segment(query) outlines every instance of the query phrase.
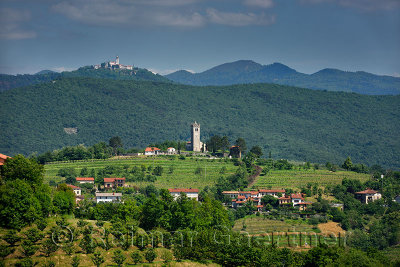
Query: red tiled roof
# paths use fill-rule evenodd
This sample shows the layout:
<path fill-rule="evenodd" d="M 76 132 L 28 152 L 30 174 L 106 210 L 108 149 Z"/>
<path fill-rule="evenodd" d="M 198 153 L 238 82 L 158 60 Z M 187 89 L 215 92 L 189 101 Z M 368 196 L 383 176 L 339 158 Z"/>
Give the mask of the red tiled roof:
<path fill-rule="evenodd" d="M 237 194 L 240 192 L 236 191 L 223 191 L 222 194 Z"/>
<path fill-rule="evenodd" d="M 301 193 L 295 193 L 290 195 L 292 196 L 291 197 L 292 199 L 295 198 L 303 199 L 303 197 Z"/>
<path fill-rule="evenodd" d="M 188 193 L 198 193 L 199 191 L 198 189 L 194 189 L 190 188 L 189 189 L 185 188 L 175 188 L 173 189 L 168 189 L 170 193 L 181 193 L 179 192 Z"/>
<path fill-rule="evenodd" d="M 285 200 L 290 200 L 290 197 L 281 197 L 278 199 Z"/>
<path fill-rule="evenodd" d="M 4 161 L 8 158 L 12 158 L 8 156 L 3 154 L 0 154 L 0 166 L 4 164 Z"/>
<path fill-rule="evenodd" d="M 125 178 L 104 178 L 104 182 L 107 182 L 112 183 L 116 180 L 118 179 L 119 180 L 125 180 Z"/>
<path fill-rule="evenodd" d="M 0 153 L 0 158 L 4 159 L 11 158 L 11 157 Z"/>
<path fill-rule="evenodd" d="M 245 199 L 245 196 L 242 196 L 240 195 L 236 198 L 241 199 Z"/>
<path fill-rule="evenodd" d="M 257 205 L 256 207 L 258 208 L 262 208 L 264 206 L 262 205 Z"/>
<path fill-rule="evenodd" d="M 356 194 L 375 194 L 379 192 L 374 190 L 373 190 L 369 188 L 365 190 L 364 191 L 356 192 Z"/>
<path fill-rule="evenodd" d="M 67 186 L 73 189 L 79 189 L 81 188 L 74 185 L 67 184 Z"/>
<path fill-rule="evenodd" d="M 237 204 L 241 204 L 245 202 L 246 201 L 236 201 Z"/>
<path fill-rule="evenodd" d="M 145 152 L 158 151 L 160 151 L 160 149 L 156 147 L 146 147 Z"/>
<path fill-rule="evenodd" d="M 250 191 L 251 195 L 258 195 L 259 192 L 257 191 Z"/>
<path fill-rule="evenodd" d="M 170 147 L 167 149 L 174 149 L 176 148 Z"/>
<path fill-rule="evenodd" d="M 260 189 L 259 192 L 262 193 L 285 193 L 285 190 L 283 189 Z"/>
<path fill-rule="evenodd" d="M 241 191 L 243 192 L 238 192 L 241 194 L 251 194 L 251 191 Z"/>
<path fill-rule="evenodd" d="M 94 178 L 92 177 L 76 177 L 76 181 L 94 181 Z"/>

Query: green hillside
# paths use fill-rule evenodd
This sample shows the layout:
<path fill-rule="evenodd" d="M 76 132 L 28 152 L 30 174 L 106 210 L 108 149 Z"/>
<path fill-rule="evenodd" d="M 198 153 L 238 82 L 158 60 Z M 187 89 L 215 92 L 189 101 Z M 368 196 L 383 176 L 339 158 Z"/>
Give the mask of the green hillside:
<path fill-rule="evenodd" d="M 108 141 L 110 137 L 118 135 L 122 138 L 125 147 L 143 147 L 149 144 L 166 140 L 190 140 L 190 123 L 196 120 L 201 124 L 202 141 L 215 134 L 229 136 L 232 143 L 237 137 L 245 137 L 249 147 L 256 144 L 261 146 L 266 154 L 271 150 L 273 158 L 285 158 L 301 161 L 342 163 L 347 156 L 351 156 L 354 163 L 379 164 L 385 167 L 400 168 L 400 96 L 368 96 L 351 93 L 319 91 L 269 84 L 238 85 L 218 87 L 199 87 L 167 83 L 112 80 L 85 78 L 61 78 L 52 82 L 14 89 L 0 93 L 0 141 L 0 152 L 6 154 L 42 152 L 70 145 L 82 144 L 91 145 L 100 141 Z M 67 134 L 64 128 L 76 128 L 77 134 Z"/>
<path fill-rule="evenodd" d="M 86 77 L 119 80 L 153 81 L 166 82 L 172 82 L 163 76 L 151 72 L 146 69 L 136 68 L 133 70 L 120 70 L 98 69 L 94 69 L 89 66 L 86 67 L 82 67 L 73 71 L 67 71 L 60 73 L 44 70 L 32 75 L 28 74 L 20 75 L 12 75 L 0 74 L 0 92 L 19 87 L 49 82 L 55 79 L 70 77 Z"/>

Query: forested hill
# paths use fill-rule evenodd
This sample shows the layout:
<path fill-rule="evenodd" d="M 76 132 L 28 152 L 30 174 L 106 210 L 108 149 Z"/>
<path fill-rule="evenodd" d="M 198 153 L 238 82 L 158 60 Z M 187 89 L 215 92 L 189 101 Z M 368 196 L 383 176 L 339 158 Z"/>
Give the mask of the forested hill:
<path fill-rule="evenodd" d="M 396 77 L 375 75 L 370 73 L 360 71 L 356 72 L 350 72 L 333 69 L 324 69 L 315 73 L 310 75 L 298 72 L 285 65 L 279 63 L 275 63 L 270 65 L 262 65 L 249 60 L 242 60 L 234 62 L 222 64 L 206 71 L 199 73 L 191 73 L 183 70 L 175 72 L 165 76 L 169 79 L 183 84 L 194 85 L 225 85 L 255 83 L 272 83 L 296 86 L 306 88 L 321 90 L 338 91 L 353 92 L 370 95 L 395 95 L 400 94 L 400 78 Z"/>
<path fill-rule="evenodd" d="M 54 72 L 47 70 L 42 71 L 32 75 L 28 74 L 20 75 L 12 75 L 0 74 L 0 92 L 8 90 L 14 88 L 46 82 L 51 81 L 58 78 L 65 77 L 85 77 L 100 78 L 118 80 L 156 81 L 163 82 L 171 82 L 168 79 L 160 75 L 152 73 L 146 69 L 136 68 L 133 71 L 129 70 L 122 70 L 94 69 L 91 67 L 82 67 L 77 70 L 73 71 L 67 71 L 60 73 Z"/>
<path fill-rule="evenodd" d="M 131 81 L 85 78 L 60 78 L 54 82 L 44 83 L 27 87 L 17 88 L 0 93 L 0 153 L 11 155 L 18 153 L 30 154 L 35 151 L 39 153 L 69 145 L 83 144 L 90 145 L 102 141 L 107 141 L 113 136 L 121 136 L 125 147 L 143 147 L 149 144 L 166 140 L 190 140 L 190 123 L 197 120 L 201 125 L 202 142 L 214 134 L 229 135 L 231 142 L 240 137 L 246 138 L 249 147 L 256 144 L 260 145 L 266 154 L 271 151 L 273 157 L 324 163 L 328 161 L 340 164 L 349 155 L 354 163 L 379 164 L 385 167 L 400 168 L 400 96 L 368 96 L 351 93 L 320 91 L 270 84 L 261 84 L 199 87 L 168 83 Z M 77 128 L 77 134 L 67 134 L 64 128 Z"/>

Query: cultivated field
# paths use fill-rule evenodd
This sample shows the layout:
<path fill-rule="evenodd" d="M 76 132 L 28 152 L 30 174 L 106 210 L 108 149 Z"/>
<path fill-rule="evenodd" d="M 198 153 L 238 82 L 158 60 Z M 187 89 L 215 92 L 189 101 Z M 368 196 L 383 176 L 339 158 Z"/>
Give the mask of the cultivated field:
<path fill-rule="evenodd" d="M 162 188 L 189 187 L 201 189 L 207 186 L 211 186 L 215 184 L 219 177 L 229 175 L 234 173 L 238 167 L 233 165 L 230 161 L 215 159 L 205 159 L 188 157 L 184 160 L 175 158 L 159 157 L 154 157 L 150 158 L 145 158 L 115 159 L 88 161 L 70 162 L 49 164 L 45 165 L 45 182 L 52 180 L 57 182 L 63 179 L 57 175 L 58 169 L 72 167 L 76 169 L 78 175 L 83 167 L 88 167 L 89 173 L 93 169 L 98 170 L 107 166 L 116 166 L 127 167 L 131 169 L 135 166 L 141 167 L 143 165 L 147 167 L 151 166 L 155 167 L 160 166 L 164 167 L 162 176 L 157 176 L 157 181 L 153 184 L 158 188 Z M 153 183 L 149 182 L 133 182 L 132 184 L 140 187 Z M 168 173 L 171 166 L 173 170 L 172 174 Z M 196 168 L 201 173 L 196 174 Z M 225 167 L 224 173 L 220 172 Z"/>
<path fill-rule="evenodd" d="M 340 240 L 342 245 L 344 241 L 345 231 L 340 228 L 336 223 L 331 222 L 317 225 L 318 227 L 310 225 L 304 220 L 300 219 L 296 220 L 276 220 L 266 219 L 261 216 L 260 217 L 253 215 L 235 221 L 235 224 L 232 230 L 240 232 L 245 236 L 254 236 L 259 242 L 263 242 L 270 245 L 273 241 L 279 247 L 303 248 L 304 249 L 310 248 L 310 246 L 317 246 L 319 242 L 328 244 L 329 245 L 338 245 Z"/>
<path fill-rule="evenodd" d="M 333 185 L 340 184 L 344 178 L 355 179 L 365 182 L 370 178 L 370 174 L 364 174 L 347 171 L 339 171 L 333 172 L 326 170 L 271 170 L 267 175 L 263 176 L 259 176 L 253 186 L 255 188 L 299 188 L 303 187 L 308 183 L 318 183 L 320 186 L 325 187 L 328 185 Z"/>

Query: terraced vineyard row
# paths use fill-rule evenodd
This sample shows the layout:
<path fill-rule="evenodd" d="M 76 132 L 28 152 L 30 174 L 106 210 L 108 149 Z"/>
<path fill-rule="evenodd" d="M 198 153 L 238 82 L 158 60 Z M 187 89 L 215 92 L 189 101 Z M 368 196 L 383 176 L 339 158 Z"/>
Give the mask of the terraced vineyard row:
<path fill-rule="evenodd" d="M 271 170 L 267 175 L 263 176 L 259 176 L 253 186 L 255 188 L 266 188 L 270 187 L 275 188 L 289 188 L 298 189 L 305 186 L 308 183 L 317 183 L 321 186 L 333 185 L 340 184 L 344 178 L 355 179 L 364 182 L 371 178 L 369 174 L 364 174 L 347 171 L 341 171 L 333 172 L 326 170 Z"/>

